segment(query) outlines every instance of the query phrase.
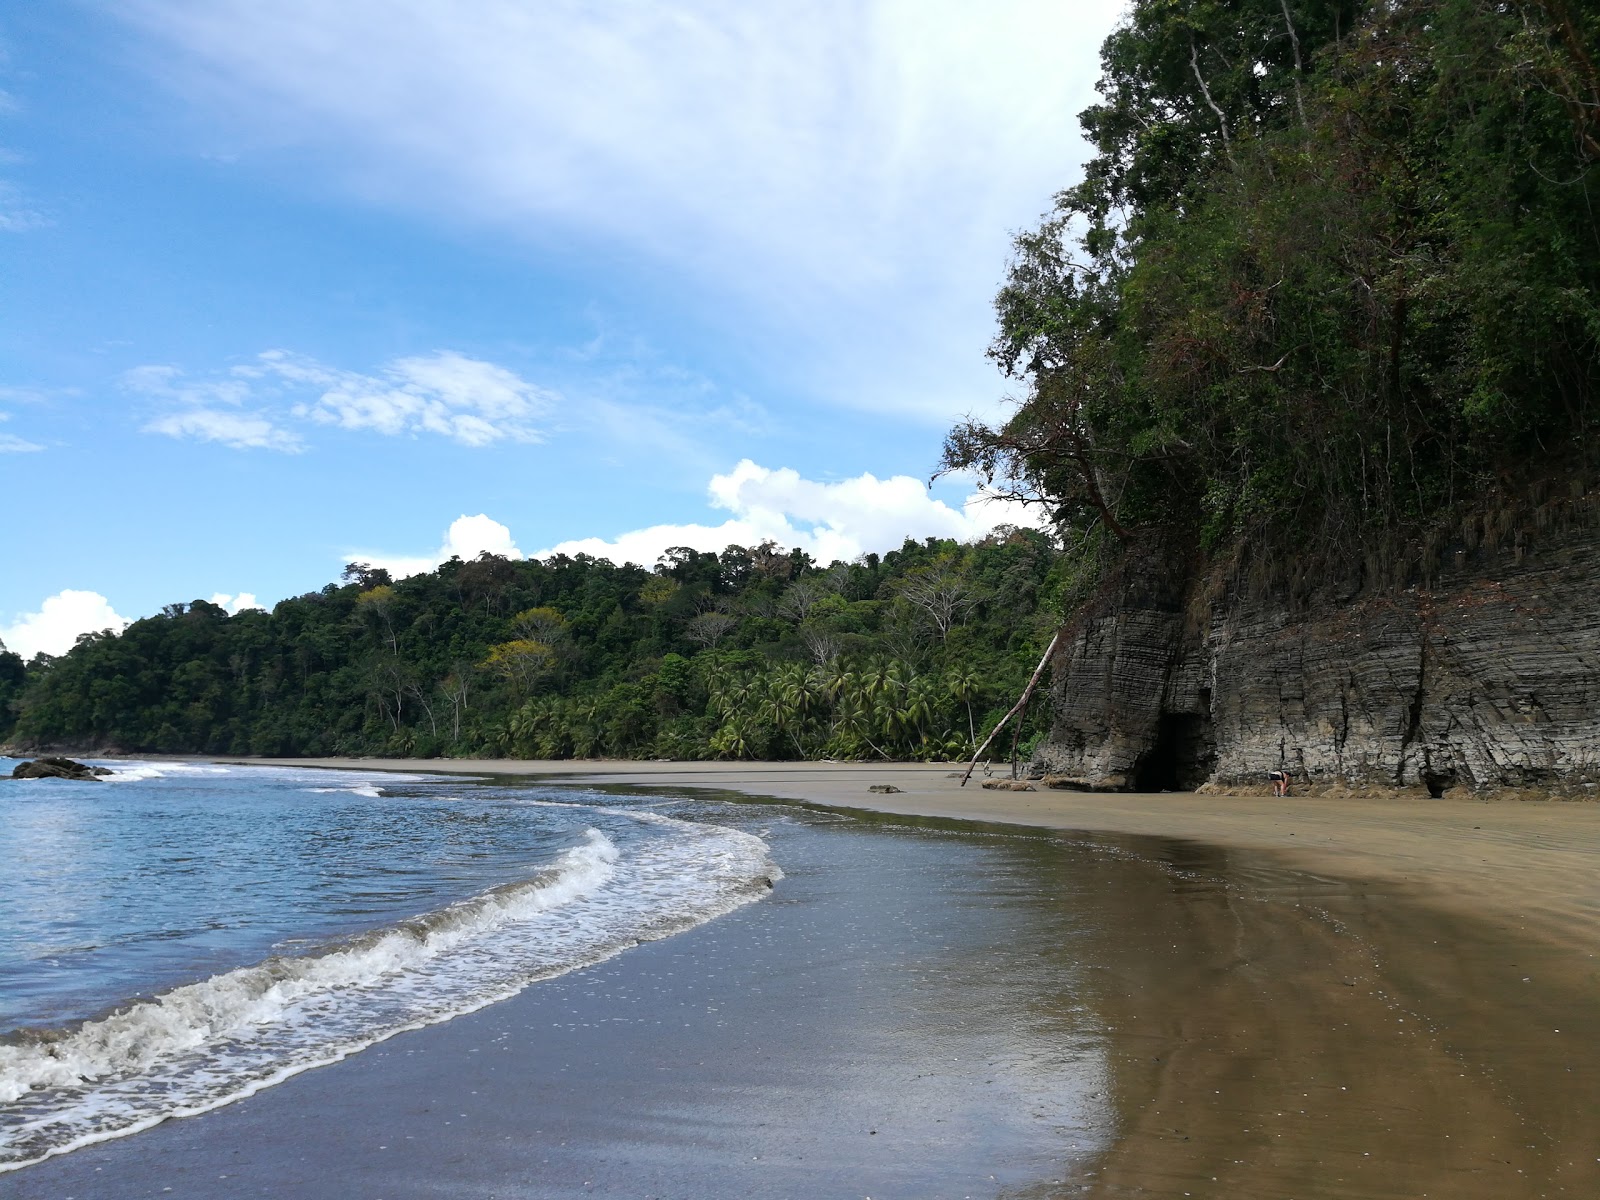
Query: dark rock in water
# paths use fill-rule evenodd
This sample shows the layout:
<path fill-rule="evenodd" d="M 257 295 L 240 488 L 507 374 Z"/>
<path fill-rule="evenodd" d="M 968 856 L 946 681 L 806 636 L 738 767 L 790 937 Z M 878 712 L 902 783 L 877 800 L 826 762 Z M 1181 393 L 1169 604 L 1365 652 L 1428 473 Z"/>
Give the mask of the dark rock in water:
<path fill-rule="evenodd" d="M 35 760 L 23 762 L 14 768 L 11 777 L 17 779 L 62 778 L 72 780 L 91 781 L 113 773 L 108 768 L 91 766 L 60 756 L 46 756 Z"/>
<path fill-rule="evenodd" d="M 896 786 L 887 784 L 879 784 L 877 785 L 871 785 L 868 790 L 873 793 L 886 794 L 900 793 L 903 790 Z"/>

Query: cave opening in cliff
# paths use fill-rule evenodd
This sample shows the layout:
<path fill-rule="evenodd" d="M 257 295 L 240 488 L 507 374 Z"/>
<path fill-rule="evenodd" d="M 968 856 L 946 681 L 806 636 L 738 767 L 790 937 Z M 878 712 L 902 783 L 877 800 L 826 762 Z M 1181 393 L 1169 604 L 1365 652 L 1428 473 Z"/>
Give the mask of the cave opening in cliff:
<path fill-rule="evenodd" d="M 1175 713 L 1163 712 L 1158 721 L 1155 738 L 1149 749 L 1137 760 L 1133 775 L 1133 789 L 1139 792 L 1193 791 L 1209 778 L 1215 761 L 1215 746 L 1211 720 L 1208 713 Z"/>

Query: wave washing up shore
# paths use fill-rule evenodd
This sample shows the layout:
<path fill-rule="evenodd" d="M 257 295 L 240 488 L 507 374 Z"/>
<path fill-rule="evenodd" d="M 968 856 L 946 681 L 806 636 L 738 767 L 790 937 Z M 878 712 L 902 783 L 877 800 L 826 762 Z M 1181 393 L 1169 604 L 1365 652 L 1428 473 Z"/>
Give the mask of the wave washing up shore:
<path fill-rule="evenodd" d="M 613 806 L 502 795 L 463 814 L 459 783 L 402 775 L 330 785 L 326 772 L 144 763 L 119 765 L 105 783 L 19 782 L 9 792 L 0 885 L 8 913 L 0 934 L 0 981 L 8 1040 L 0 1046 L 0 1170 L 13 1169 L 81 1146 L 217 1107 L 400 1033 L 457 1016 L 514 994 L 530 982 L 592 964 L 630 946 L 686 929 L 763 895 L 780 874 L 760 840 L 746 833 Z"/>

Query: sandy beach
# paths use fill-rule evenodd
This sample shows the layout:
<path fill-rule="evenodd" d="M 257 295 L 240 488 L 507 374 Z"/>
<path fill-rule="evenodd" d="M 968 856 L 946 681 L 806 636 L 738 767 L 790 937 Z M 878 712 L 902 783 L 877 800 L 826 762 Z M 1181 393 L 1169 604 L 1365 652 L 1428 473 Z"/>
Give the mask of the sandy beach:
<path fill-rule="evenodd" d="M 999 792 L 960 786 L 946 765 L 426 762 L 367 760 L 294 765 L 472 774 L 691 797 L 741 794 L 857 811 L 850 817 L 749 806 L 788 874 L 769 901 L 282 1084 L 222 1110 L 86 1149 L 7 1178 L 19 1198 L 166 1196 L 753 1196 L 1446 1197 L 1487 1200 L 1600 1194 L 1600 1005 L 1600 806 L 1590 804 Z"/>

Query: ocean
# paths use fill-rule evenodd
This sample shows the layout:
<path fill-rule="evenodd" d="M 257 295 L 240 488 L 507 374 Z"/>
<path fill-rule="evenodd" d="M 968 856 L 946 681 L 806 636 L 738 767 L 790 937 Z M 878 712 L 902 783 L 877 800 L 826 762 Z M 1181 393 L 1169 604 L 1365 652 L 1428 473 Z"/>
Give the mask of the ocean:
<path fill-rule="evenodd" d="M 651 800 L 515 785 L 477 786 L 461 778 L 120 760 L 103 782 L 0 781 L 0 1172 L 223 1105 L 406 1031 L 448 1020 L 514 994 L 530 983 L 597 963 L 627 948 L 683 931 L 764 896 L 781 874 L 761 838 L 739 829 L 673 817 Z"/>

